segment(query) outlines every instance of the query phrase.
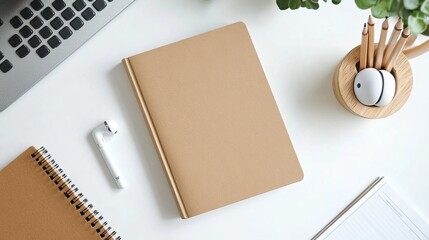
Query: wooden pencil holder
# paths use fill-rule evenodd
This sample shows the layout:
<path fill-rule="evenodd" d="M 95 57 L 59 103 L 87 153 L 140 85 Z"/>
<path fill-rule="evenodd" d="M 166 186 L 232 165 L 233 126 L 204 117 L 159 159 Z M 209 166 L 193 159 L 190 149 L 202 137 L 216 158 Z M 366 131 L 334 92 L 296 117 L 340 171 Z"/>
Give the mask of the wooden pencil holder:
<path fill-rule="evenodd" d="M 412 69 L 406 56 L 401 52 L 391 72 L 394 76 L 396 80 L 396 92 L 394 98 L 388 105 L 383 107 L 369 106 L 364 105 L 359 102 L 354 93 L 354 87 L 353 85 L 355 77 L 358 72 L 360 52 L 360 46 L 357 46 L 346 55 L 336 69 L 333 80 L 333 90 L 338 101 L 343 107 L 352 113 L 359 116 L 370 119 L 383 118 L 391 115 L 399 110 L 406 102 L 410 95 L 413 83 Z"/>

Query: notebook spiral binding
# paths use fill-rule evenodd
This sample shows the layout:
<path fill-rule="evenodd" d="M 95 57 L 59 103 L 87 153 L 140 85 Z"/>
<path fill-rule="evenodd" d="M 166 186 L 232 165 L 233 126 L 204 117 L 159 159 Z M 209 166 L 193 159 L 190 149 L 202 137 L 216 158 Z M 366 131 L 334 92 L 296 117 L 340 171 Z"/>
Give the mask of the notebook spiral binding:
<path fill-rule="evenodd" d="M 121 240 L 121 236 L 115 236 L 118 232 L 112 230 L 107 221 L 103 221 L 103 215 L 96 216 L 100 213 L 94 209 L 92 204 L 88 204 L 88 200 L 82 193 L 78 193 L 79 189 L 72 182 L 63 171 L 48 152 L 48 151 L 45 147 L 41 147 L 35 152 L 31 156 L 44 172 L 57 187 L 59 191 L 63 193 L 68 202 L 79 212 L 82 217 L 94 230 L 102 240 Z"/>

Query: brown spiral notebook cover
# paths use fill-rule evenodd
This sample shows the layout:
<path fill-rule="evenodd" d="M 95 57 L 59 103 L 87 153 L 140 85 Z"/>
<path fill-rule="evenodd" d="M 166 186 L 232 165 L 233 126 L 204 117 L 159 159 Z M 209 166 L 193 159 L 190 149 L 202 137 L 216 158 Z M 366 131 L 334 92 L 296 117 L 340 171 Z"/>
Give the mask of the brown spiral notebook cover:
<path fill-rule="evenodd" d="M 17 240 L 77 240 L 117 240 L 121 239 L 103 219 L 83 195 L 67 176 L 44 147 L 38 149 L 31 147 L 0 171 L 0 239 Z"/>
<path fill-rule="evenodd" d="M 178 205 L 182 218 L 186 218 L 245 199 L 301 180 L 304 176 L 301 168 L 246 27 L 243 23 L 237 23 L 124 59 L 124 64 L 136 94 Z"/>

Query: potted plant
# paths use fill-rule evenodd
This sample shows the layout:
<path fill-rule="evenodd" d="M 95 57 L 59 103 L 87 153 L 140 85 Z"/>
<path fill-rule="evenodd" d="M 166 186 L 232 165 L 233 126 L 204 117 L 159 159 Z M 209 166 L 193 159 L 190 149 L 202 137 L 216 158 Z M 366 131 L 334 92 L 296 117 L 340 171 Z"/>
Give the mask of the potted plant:
<path fill-rule="evenodd" d="M 361 9 L 371 9 L 371 13 L 373 17 L 380 18 L 393 16 L 397 16 L 402 18 L 405 26 L 408 26 L 412 34 L 420 34 L 429 35 L 429 31 L 426 31 L 429 20 L 429 0 L 355 0 L 357 7 Z M 315 10 L 319 9 L 319 0 L 276 0 L 278 7 L 282 10 L 290 9 L 295 10 L 301 8 L 305 8 Z M 332 4 L 337 4 L 341 3 L 341 0 L 331 0 Z M 322 1 L 327 2 L 327 0 Z"/>
<path fill-rule="evenodd" d="M 355 0 L 357 7 L 361 9 L 370 9 L 373 17 L 380 18 L 390 17 L 392 16 L 401 17 L 405 28 L 408 27 L 413 35 L 408 41 L 407 45 L 411 45 L 419 34 L 429 36 L 429 31 L 428 27 L 429 19 L 429 0 Z M 288 10 L 286 9 L 295 10 L 301 8 L 316 10 L 319 8 L 319 0 L 276 0 L 278 7 L 282 10 Z M 409 50 L 407 56 L 414 57 L 423 53 L 429 51 L 429 39 L 427 41 Z M 340 4 L 342 0 L 330 0 L 334 4 Z M 322 1 L 327 2 L 327 0 Z"/>

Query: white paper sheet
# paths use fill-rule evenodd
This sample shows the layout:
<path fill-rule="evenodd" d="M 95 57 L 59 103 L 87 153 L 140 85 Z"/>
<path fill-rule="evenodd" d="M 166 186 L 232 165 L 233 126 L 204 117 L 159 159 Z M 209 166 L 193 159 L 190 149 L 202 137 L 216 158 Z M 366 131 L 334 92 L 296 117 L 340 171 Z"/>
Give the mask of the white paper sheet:
<path fill-rule="evenodd" d="M 429 240 L 429 225 L 413 210 L 405 203 L 399 197 L 388 185 L 383 179 L 344 214 L 321 235 L 315 239 L 336 240 Z"/>

